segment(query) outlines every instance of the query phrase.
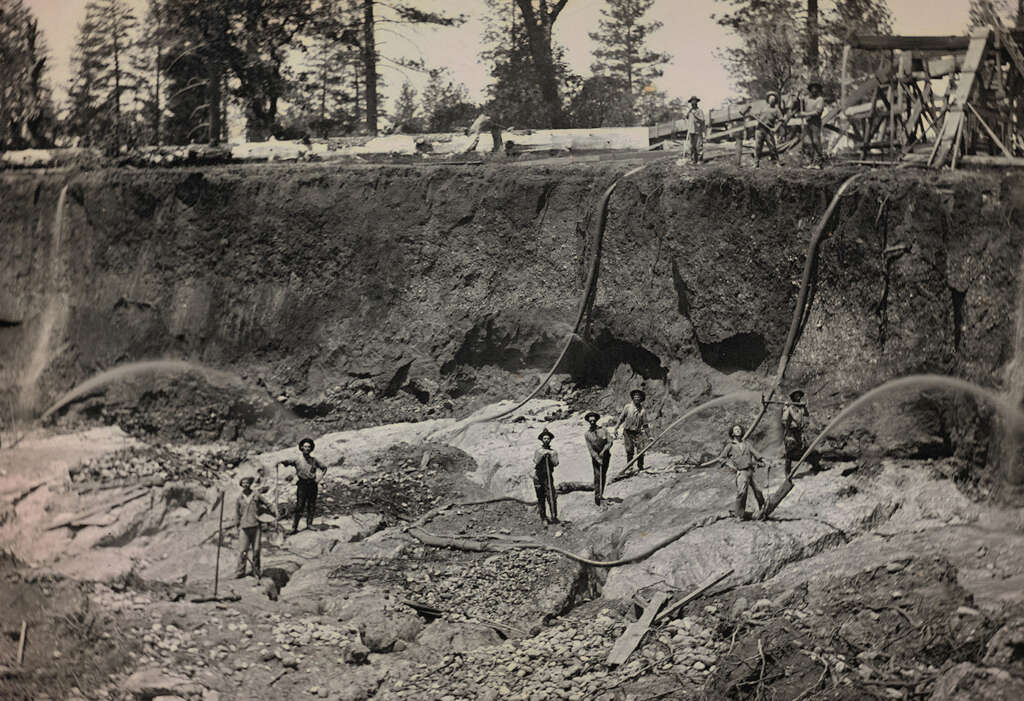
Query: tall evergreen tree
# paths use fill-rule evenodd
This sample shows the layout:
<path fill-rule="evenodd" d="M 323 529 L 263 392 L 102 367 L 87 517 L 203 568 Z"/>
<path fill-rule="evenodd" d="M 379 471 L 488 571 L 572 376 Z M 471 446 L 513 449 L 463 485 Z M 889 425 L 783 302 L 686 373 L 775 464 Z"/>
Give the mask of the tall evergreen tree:
<path fill-rule="evenodd" d="M 469 99 L 468 91 L 463 84 L 453 82 L 447 69 L 431 69 L 429 82 L 424 89 L 422 101 L 422 108 L 428 132 L 450 132 L 461 125 L 468 125 L 479 109 Z"/>
<path fill-rule="evenodd" d="M 0 0 L 0 150 L 11 148 L 42 147 L 49 144 L 55 120 L 51 94 L 45 83 L 48 52 L 36 19 L 21 0 Z"/>
<path fill-rule="evenodd" d="M 409 81 L 404 81 L 392 112 L 392 120 L 396 127 L 406 133 L 414 133 L 423 131 L 424 125 L 418 114 L 420 110 L 417 99 L 417 92 Z"/>
<path fill-rule="evenodd" d="M 590 38 L 598 43 L 593 52 L 595 60 L 590 69 L 596 75 L 605 75 L 619 82 L 630 96 L 634 96 L 663 73 L 661 66 L 672 60 L 669 54 L 652 51 L 646 46 L 649 35 L 663 26 L 659 21 L 644 22 L 643 17 L 654 4 L 654 0 L 606 0 L 606 7 L 602 9 L 598 32 L 590 33 Z"/>
<path fill-rule="evenodd" d="M 135 89 L 135 77 L 130 64 L 130 56 L 134 49 L 137 21 L 133 11 L 123 0 L 90 0 L 86 5 L 86 19 L 79 25 L 78 36 L 72 58 L 72 82 L 69 90 L 70 112 L 67 124 L 69 133 L 81 137 L 85 143 L 101 145 L 116 150 L 122 145 L 130 120 L 123 117 L 124 93 Z"/>
<path fill-rule="evenodd" d="M 517 4 L 508 0 L 487 0 L 489 11 L 485 18 L 484 43 L 486 47 L 480 57 L 490 65 L 491 82 L 488 87 L 489 102 L 486 109 L 500 124 L 529 128 L 543 128 L 551 126 L 551 114 L 540 86 L 541 80 L 535 66 L 524 21 Z M 563 47 L 552 44 L 553 62 L 556 78 L 560 113 L 564 112 L 582 80 L 571 72 L 565 60 Z"/>

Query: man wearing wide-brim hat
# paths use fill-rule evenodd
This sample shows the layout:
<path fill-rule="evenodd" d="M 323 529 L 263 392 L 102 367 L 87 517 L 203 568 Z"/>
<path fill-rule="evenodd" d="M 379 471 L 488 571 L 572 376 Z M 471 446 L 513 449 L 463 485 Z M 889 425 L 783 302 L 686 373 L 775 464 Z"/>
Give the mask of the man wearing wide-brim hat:
<path fill-rule="evenodd" d="M 636 453 L 643 450 L 642 435 L 648 431 L 647 413 L 643 405 L 646 398 L 645 392 L 638 388 L 630 392 L 631 401 L 624 405 L 615 428 L 615 434 L 621 434 L 626 455 L 627 464 L 632 461 Z M 639 455 L 636 464 L 637 470 L 642 470 L 644 466 L 644 455 Z"/>
<path fill-rule="evenodd" d="M 606 483 L 608 470 L 610 462 L 610 452 L 613 440 L 607 429 L 597 426 L 601 415 L 596 412 L 592 411 L 587 413 L 584 417 L 588 424 L 588 428 L 585 434 L 585 441 L 591 457 L 594 476 L 594 490 L 595 504 L 599 506 L 602 504 L 603 494 Z"/>
<path fill-rule="evenodd" d="M 689 101 L 689 109 L 683 118 L 687 120 L 687 130 L 691 162 L 695 164 L 703 161 L 703 149 L 704 135 L 706 124 L 704 113 L 699 107 L 700 99 L 695 95 L 690 97 Z"/>
<path fill-rule="evenodd" d="M 779 106 L 779 95 L 774 91 L 769 91 L 766 96 L 767 107 L 763 110 L 756 117 L 758 123 L 755 135 L 755 166 L 759 168 L 764 145 L 767 144 L 769 152 L 769 158 L 773 161 L 778 162 L 778 153 L 776 141 L 776 135 L 783 123 L 783 114 Z"/>
<path fill-rule="evenodd" d="M 797 116 L 804 118 L 804 128 L 803 132 L 811 146 L 812 156 L 818 166 L 824 163 L 824 156 L 822 144 L 822 116 L 824 109 L 824 99 L 822 95 L 822 83 L 816 78 L 811 78 L 808 82 L 807 86 L 810 96 L 803 101 L 803 109 Z"/>
<path fill-rule="evenodd" d="M 546 427 L 538 436 L 541 446 L 534 452 L 534 471 L 533 480 L 538 503 L 538 509 L 541 520 L 546 524 L 551 523 L 558 523 L 557 510 L 557 495 L 554 488 L 553 470 L 559 463 L 558 452 L 551 447 L 551 442 L 554 436 Z M 550 509 L 550 516 L 546 513 Z"/>
<path fill-rule="evenodd" d="M 298 444 L 300 459 L 287 459 L 280 462 L 281 465 L 294 467 L 297 479 L 295 510 L 293 516 L 293 525 L 292 534 L 297 533 L 300 519 L 304 513 L 306 517 L 307 529 L 312 529 L 318 495 L 318 488 L 328 468 L 312 454 L 316 443 L 310 438 L 303 438 Z M 319 470 L 320 476 L 316 476 Z"/>
<path fill-rule="evenodd" d="M 235 570 L 235 578 L 243 578 L 246 574 L 246 564 L 248 560 L 252 563 L 252 573 L 258 577 L 260 573 L 261 539 L 261 527 L 260 514 L 270 512 L 270 504 L 258 493 L 251 490 L 255 479 L 249 475 L 240 479 L 239 483 L 242 488 L 242 492 L 239 496 L 236 505 L 236 525 L 240 540 L 240 548 Z"/>
<path fill-rule="evenodd" d="M 796 389 L 790 392 L 788 399 L 783 404 L 781 419 L 783 428 L 785 457 L 785 474 L 789 476 L 792 463 L 799 460 L 805 448 L 803 433 L 809 421 L 809 414 L 803 390 Z"/>

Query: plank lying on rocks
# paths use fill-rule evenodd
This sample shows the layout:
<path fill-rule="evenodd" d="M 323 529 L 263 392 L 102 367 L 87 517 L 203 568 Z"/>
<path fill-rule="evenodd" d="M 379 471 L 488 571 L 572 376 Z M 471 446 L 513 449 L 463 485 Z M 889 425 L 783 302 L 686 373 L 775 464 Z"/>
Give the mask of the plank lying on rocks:
<path fill-rule="evenodd" d="M 666 619 L 681 607 L 700 596 L 712 587 L 733 573 L 733 568 L 716 575 L 711 575 L 695 590 L 670 606 L 656 616 L 655 621 L 660 621 Z"/>
<path fill-rule="evenodd" d="M 629 656 L 639 645 L 661 607 L 668 600 L 669 596 L 666 592 L 657 592 L 652 595 L 650 603 L 648 604 L 639 620 L 630 624 L 616 642 L 607 659 L 607 665 L 621 665 L 627 660 Z"/>

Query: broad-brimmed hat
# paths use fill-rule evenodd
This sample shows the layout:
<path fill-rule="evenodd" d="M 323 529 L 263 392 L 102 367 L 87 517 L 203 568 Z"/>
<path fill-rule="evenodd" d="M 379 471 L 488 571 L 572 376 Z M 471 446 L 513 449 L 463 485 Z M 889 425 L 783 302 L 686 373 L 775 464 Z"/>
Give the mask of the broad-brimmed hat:
<path fill-rule="evenodd" d="M 553 439 L 554 438 L 554 434 L 550 432 L 546 427 L 538 436 L 538 440 L 543 440 L 544 437 L 547 436 Z"/>
<path fill-rule="evenodd" d="M 250 476 L 244 476 L 239 481 L 239 485 L 244 487 L 248 484 L 251 485 L 255 481 L 254 477 Z"/>
<path fill-rule="evenodd" d="M 768 91 L 766 95 L 766 99 L 773 96 L 777 98 L 778 100 L 779 96 L 779 93 L 775 91 Z"/>
<path fill-rule="evenodd" d="M 734 429 L 739 428 L 741 433 L 741 435 L 744 431 L 743 426 L 739 424 L 735 424 L 731 426 L 730 427 L 728 433 L 729 436 L 731 437 L 733 433 Z"/>
<path fill-rule="evenodd" d="M 691 103 L 696 102 L 700 102 L 700 98 L 694 95 L 689 98 L 688 102 Z"/>
<path fill-rule="evenodd" d="M 298 446 L 301 450 L 302 445 L 309 442 L 311 451 L 315 448 L 315 442 L 310 438 L 306 437 L 299 441 Z"/>
<path fill-rule="evenodd" d="M 646 400 L 646 393 L 641 389 L 637 388 L 630 391 L 630 399 L 639 394 L 641 401 Z"/>
<path fill-rule="evenodd" d="M 807 87 L 810 88 L 816 86 L 820 89 L 824 87 L 820 79 L 816 77 L 811 77 L 807 83 Z"/>
<path fill-rule="evenodd" d="M 598 412 L 590 411 L 585 414 L 584 417 L 585 421 L 589 421 L 592 416 L 597 420 L 600 420 L 601 416 Z"/>
<path fill-rule="evenodd" d="M 789 396 L 791 400 L 795 401 L 799 401 L 803 399 L 805 395 L 805 391 L 798 389 L 791 391 Z"/>

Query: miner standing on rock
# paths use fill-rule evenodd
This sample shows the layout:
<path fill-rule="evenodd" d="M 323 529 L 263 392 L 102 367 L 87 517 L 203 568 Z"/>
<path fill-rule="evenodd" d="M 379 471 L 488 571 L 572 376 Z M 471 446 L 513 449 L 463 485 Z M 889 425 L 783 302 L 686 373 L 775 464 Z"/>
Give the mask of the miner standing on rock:
<path fill-rule="evenodd" d="M 804 449 L 803 431 L 808 422 L 809 414 L 802 390 L 795 390 L 789 394 L 789 398 L 783 405 L 781 417 L 784 434 L 785 462 L 785 473 L 788 479 L 790 475 L 792 462 L 799 460 Z"/>
<path fill-rule="evenodd" d="M 747 515 L 745 510 L 748 490 L 752 490 L 759 507 L 763 509 L 765 502 L 764 496 L 754 481 L 754 458 L 760 458 L 749 442 L 744 440 L 744 431 L 740 425 L 734 425 L 730 431 L 730 441 L 723 450 L 722 457 L 725 465 L 735 471 L 736 477 L 736 490 L 734 514 L 738 520 L 747 520 Z"/>
<path fill-rule="evenodd" d="M 810 144 L 814 165 L 820 168 L 825 162 L 822 143 L 822 115 L 824 111 L 824 99 L 822 95 L 822 84 L 818 79 L 814 78 L 809 81 L 807 88 L 810 94 L 809 98 L 805 99 L 803 109 L 799 115 L 804 119 L 804 132 Z"/>
<path fill-rule="evenodd" d="M 594 476 L 594 490 L 595 504 L 601 506 L 610 460 L 610 452 L 613 441 L 607 430 L 598 426 L 600 415 L 596 412 L 589 412 L 584 416 L 589 425 L 588 429 L 585 433 L 585 440 L 591 457 Z"/>
<path fill-rule="evenodd" d="M 625 450 L 627 465 L 631 462 L 636 453 L 643 450 L 641 443 L 643 433 L 648 430 L 647 414 L 643 406 L 646 396 L 645 392 L 639 389 L 635 389 L 630 392 L 631 401 L 623 407 L 614 433 L 619 434 L 621 429 L 621 433 Z M 637 459 L 637 471 L 643 470 L 645 457 L 641 454 Z"/>
<path fill-rule="evenodd" d="M 538 436 L 542 445 L 534 452 L 534 474 L 533 478 L 540 517 L 544 523 L 558 523 L 557 512 L 557 497 L 554 487 L 553 469 L 559 464 L 558 452 L 551 448 L 551 442 L 554 436 L 546 427 Z M 546 512 L 546 507 L 550 507 L 550 519 Z"/>
<path fill-rule="evenodd" d="M 764 146 L 767 145 L 769 158 L 773 161 L 778 162 L 778 152 L 776 140 L 776 135 L 783 122 L 783 115 L 778 105 L 779 97 L 776 92 L 770 91 L 767 95 L 767 108 L 756 117 L 758 123 L 755 136 L 755 167 L 759 167 Z"/>
<path fill-rule="evenodd" d="M 246 559 L 251 561 L 253 574 L 258 577 L 260 573 L 261 551 L 261 524 L 259 520 L 260 513 L 268 513 L 272 506 L 258 493 L 252 491 L 253 477 L 244 477 L 239 481 L 243 491 L 239 496 L 236 505 L 236 527 L 239 533 L 240 541 L 240 549 L 235 570 L 235 577 L 239 579 L 246 576 Z"/>
<path fill-rule="evenodd" d="M 293 519 L 293 527 L 292 534 L 297 533 L 300 518 L 305 512 L 307 523 L 307 529 L 312 529 L 320 479 L 325 475 L 327 468 L 316 458 L 311 455 L 315 447 L 314 441 L 309 438 L 303 438 L 299 444 L 299 449 L 302 456 L 300 460 L 287 460 L 281 461 L 282 465 L 295 467 L 297 480 L 296 504 Z M 321 473 L 320 478 L 316 477 L 318 469 Z"/>

